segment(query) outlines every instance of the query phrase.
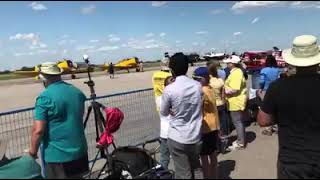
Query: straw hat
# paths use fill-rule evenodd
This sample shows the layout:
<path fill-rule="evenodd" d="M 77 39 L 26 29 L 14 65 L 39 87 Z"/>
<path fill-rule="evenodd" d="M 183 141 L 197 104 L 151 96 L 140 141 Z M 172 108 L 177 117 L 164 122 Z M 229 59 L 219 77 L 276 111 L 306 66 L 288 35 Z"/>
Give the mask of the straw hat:
<path fill-rule="evenodd" d="M 315 36 L 309 35 L 303 35 L 295 38 L 293 42 L 293 46 L 291 49 L 287 49 L 283 51 L 283 57 L 286 62 L 291 65 L 299 67 L 306 67 L 315 65 L 320 64 L 320 50 L 317 42 L 317 38 Z"/>
<path fill-rule="evenodd" d="M 7 142 L 1 139 L 0 140 L 0 162 L 4 157 L 6 152 Z"/>
<path fill-rule="evenodd" d="M 63 73 L 63 69 L 59 67 L 58 67 L 57 63 L 51 62 L 47 62 L 42 64 L 39 66 L 40 73 L 50 75 L 61 75 Z"/>
<path fill-rule="evenodd" d="M 239 56 L 233 55 L 229 58 L 222 61 L 225 63 L 228 63 L 239 64 L 241 60 Z"/>

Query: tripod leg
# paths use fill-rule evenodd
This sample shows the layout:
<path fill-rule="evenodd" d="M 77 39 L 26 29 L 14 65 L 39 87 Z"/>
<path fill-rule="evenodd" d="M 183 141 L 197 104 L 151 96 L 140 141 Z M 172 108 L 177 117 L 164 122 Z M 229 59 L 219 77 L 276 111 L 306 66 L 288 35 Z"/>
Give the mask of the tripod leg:
<path fill-rule="evenodd" d="M 99 133 L 100 134 L 102 134 L 104 131 L 105 124 L 104 121 L 103 116 L 100 110 L 101 105 L 99 103 L 95 102 L 93 102 L 93 107 L 95 119 L 96 133 L 96 142 L 98 142 L 100 137 Z M 104 151 L 101 151 L 101 157 L 105 158 L 106 156 Z"/>
<path fill-rule="evenodd" d="M 84 128 L 85 130 L 89 117 L 92 110 L 92 106 L 90 105 L 88 109 L 88 112 L 87 112 L 84 124 Z"/>

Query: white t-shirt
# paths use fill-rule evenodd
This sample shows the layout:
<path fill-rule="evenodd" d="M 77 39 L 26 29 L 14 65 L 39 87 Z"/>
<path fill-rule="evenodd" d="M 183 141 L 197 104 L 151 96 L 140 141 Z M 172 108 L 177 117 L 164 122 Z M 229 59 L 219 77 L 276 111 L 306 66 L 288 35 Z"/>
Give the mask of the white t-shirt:
<path fill-rule="evenodd" d="M 168 138 L 168 131 L 169 127 L 170 115 L 168 116 L 162 116 L 159 112 L 160 118 L 160 137 L 166 139 Z M 161 102 L 161 96 L 160 96 L 156 98 L 156 103 L 160 110 Z"/>

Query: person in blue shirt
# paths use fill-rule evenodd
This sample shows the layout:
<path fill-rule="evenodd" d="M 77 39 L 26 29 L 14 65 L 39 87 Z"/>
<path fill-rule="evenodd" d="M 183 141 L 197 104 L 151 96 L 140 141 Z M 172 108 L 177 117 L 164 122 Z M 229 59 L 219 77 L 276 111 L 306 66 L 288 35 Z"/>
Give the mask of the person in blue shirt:
<path fill-rule="evenodd" d="M 262 99 L 263 99 L 266 92 L 272 82 L 278 79 L 280 74 L 280 70 L 277 65 L 277 62 L 274 56 L 270 55 L 268 55 L 266 61 L 266 67 L 261 70 L 260 73 L 260 80 L 259 82 L 260 86 L 260 90 L 259 90 L 262 95 Z"/>
<path fill-rule="evenodd" d="M 40 66 L 40 74 L 39 76 L 43 83 L 45 89 L 37 98 L 35 106 L 34 121 L 32 130 L 31 145 L 29 152 L 30 156 L 36 159 L 40 143 L 43 143 L 44 151 L 43 158 L 45 162 L 46 179 L 58 179 L 81 178 L 89 169 L 88 155 L 87 151 L 88 149 L 84 131 L 83 120 L 86 96 L 76 87 L 61 80 L 61 75 L 63 70 L 58 67 L 56 63 L 45 63 Z"/>
<path fill-rule="evenodd" d="M 258 90 L 258 94 L 261 100 L 263 101 L 265 95 L 267 90 L 272 82 L 273 82 L 279 78 L 281 72 L 277 65 L 277 62 L 274 56 L 270 55 L 268 55 L 266 61 L 266 67 L 264 68 L 260 71 L 260 79 L 259 83 L 260 85 L 260 89 Z M 268 127 L 264 130 L 262 132 L 263 135 L 266 135 L 271 136 L 274 132 L 278 131 L 275 129 L 277 129 L 275 125 Z"/>

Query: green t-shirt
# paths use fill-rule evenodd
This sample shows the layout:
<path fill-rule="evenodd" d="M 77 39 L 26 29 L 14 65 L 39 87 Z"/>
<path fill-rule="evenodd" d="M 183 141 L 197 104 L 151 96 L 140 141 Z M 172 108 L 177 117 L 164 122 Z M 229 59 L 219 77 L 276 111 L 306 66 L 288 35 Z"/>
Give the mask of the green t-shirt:
<path fill-rule="evenodd" d="M 35 120 L 47 121 L 46 131 L 42 140 L 44 147 L 44 160 L 48 163 L 59 163 L 68 162 L 79 159 L 85 155 L 86 155 L 88 148 L 84 132 L 83 119 L 86 96 L 77 88 L 70 84 L 60 81 L 48 86 L 40 95 L 36 100 L 35 111 Z"/>

